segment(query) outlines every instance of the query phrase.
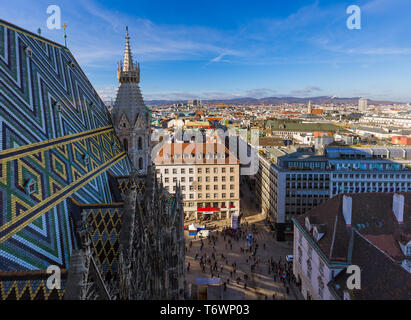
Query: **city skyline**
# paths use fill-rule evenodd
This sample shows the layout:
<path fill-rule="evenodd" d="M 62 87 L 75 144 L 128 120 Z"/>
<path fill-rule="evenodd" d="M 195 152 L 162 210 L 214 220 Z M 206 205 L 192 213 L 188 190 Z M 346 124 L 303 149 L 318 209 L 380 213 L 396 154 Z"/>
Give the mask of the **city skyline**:
<path fill-rule="evenodd" d="M 243 2 L 235 3 L 229 1 L 222 4 L 215 3 L 206 7 L 184 1 L 177 3 L 158 2 L 157 8 L 146 3 L 137 2 L 132 4 L 120 1 L 113 5 L 106 1 L 73 1 L 69 3 L 62 1 L 54 1 L 61 8 L 61 22 L 66 24 L 68 48 L 72 51 L 104 100 L 115 97 L 117 82 L 113 74 L 117 62 L 122 59 L 124 28 L 129 27 L 134 59 L 140 62 L 145 100 L 226 99 L 244 97 L 261 98 L 275 96 L 311 97 L 315 96 L 364 97 L 375 100 L 411 101 L 406 82 L 407 70 L 411 70 L 411 42 L 407 38 L 406 32 L 411 23 L 404 18 L 411 4 L 401 0 L 394 3 L 384 0 L 356 1 L 295 1 L 291 4 L 264 2 L 252 7 Z M 40 1 L 33 4 L 25 0 L 17 0 L 15 7 L 1 7 L 2 18 L 34 32 L 41 27 L 42 35 L 60 43 L 64 43 L 63 30 L 47 30 L 48 2 Z M 361 8 L 361 30 L 349 30 L 345 24 L 349 15 L 345 10 L 353 3 Z"/>
<path fill-rule="evenodd" d="M 46 22 L 63 26 L 63 45 L 40 30 L 36 33 L 0 18 L 0 230 L 0 300 L 109 300 L 160 301 L 148 311 L 162 315 L 229 315 L 253 315 L 262 312 L 251 300 L 266 300 L 266 307 L 271 308 L 279 300 L 410 300 L 411 289 L 411 104 L 401 105 L 391 101 L 375 101 L 369 96 L 349 99 L 332 97 L 211 100 L 207 99 L 160 103 L 142 97 L 147 87 L 142 66 L 146 64 L 160 80 L 162 88 L 178 84 L 162 84 L 174 75 L 155 68 L 158 60 L 140 60 L 129 26 L 117 36 L 122 45 L 115 70 L 111 68 L 112 55 L 104 62 L 101 54 L 89 63 L 72 48 L 66 21 L 58 19 L 61 7 L 51 5 L 56 14 Z M 117 93 L 111 103 L 101 98 L 94 85 L 105 81 L 107 72 L 116 78 Z M 322 88 L 314 85 L 288 95 L 321 94 Z M 196 87 L 194 79 L 179 76 L 183 88 Z M 96 34 L 89 31 L 90 37 L 79 40 L 93 57 L 89 42 Z M 258 89 L 254 96 L 277 95 L 275 90 Z M 227 85 L 234 88 L 236 82 L 244 79 L 227 78 Z M 205 78 L 204 91 L 216 84 Z M 220 67 L 221 57 L 206 66 Z M 174 307 L 176 301 L 185 300 L 186 307 Z M 180 69 L 181 74 L 193 74 L 192 69 Z M 177 22 L 185 17 L 171 11 Z M 333 76 L 321 74 L 333 85 Z M 98 67 L 102 70 L 94 75 L 90 68 Z M 163 60 L 172 67 L 176 60 Z M 190 60 L 197 68 L 201 60 Z M 101 28 L 98 34 L 110 34 Z"/>

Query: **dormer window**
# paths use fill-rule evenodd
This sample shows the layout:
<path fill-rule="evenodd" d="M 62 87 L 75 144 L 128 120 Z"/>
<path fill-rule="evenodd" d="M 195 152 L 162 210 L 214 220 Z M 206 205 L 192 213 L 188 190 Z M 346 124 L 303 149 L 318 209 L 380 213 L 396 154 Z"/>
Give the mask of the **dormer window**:
<path fill-rule="evenodd" d="M 311 231 L 311 225 L 308 217 L 306 217 L 305 220 L 305 226 L 308 231 Z"/>
<path fill-rule="evenodd" d="M 89 164 L 89 156 L 85 154 L 82 156 L 82 157 L 85 164 L 87 167 Z"/>
<path fill-rule="evenodd" d="M 26 53 L 28 57 L 28 58 L 32 58 L 32 49 L 29 47 L 26 48 Z"/>
<path fill-rule="evenodd" d="M 318 241 L 323 237 L 324 233 L 324 226 L 320 225 L 322 226 L 314 226 L 313 229 L 313 237 L 314 237 L 316 241 Z"/>
<path fill-rule="evenodd" d="M 24 185 L 24 188 L 27 194 L 31 195 L 36 192 L 37 184 L 34 180 L 30 178 L 30 179 L 27 180 Z"/>
<path fill-rule="evenodd" d="M 318 240 L 319 235 L 318 231 L 316 227 L 314 227 L 313 231 L 313 235 L 316 240 Z"/>

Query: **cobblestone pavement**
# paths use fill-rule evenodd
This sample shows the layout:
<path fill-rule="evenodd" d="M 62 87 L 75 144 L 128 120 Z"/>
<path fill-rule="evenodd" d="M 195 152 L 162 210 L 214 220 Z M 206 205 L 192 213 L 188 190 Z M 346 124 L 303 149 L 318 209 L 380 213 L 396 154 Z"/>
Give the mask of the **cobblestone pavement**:
<path fill-rule="evenodd" d="M 291 242 L 278 242 L 274 239 L 273 234 L 268 227 L 264 225 L 264 217 L 260 214 L 254 214 L 244 218 L 243 222 L 248 221 L 248 231 L 251 232 L 251 226 L 255 223 L 257 233 L 253 235 L 255 243 L 258 243 L 259 247 L 256 256 L 260 258 L 261 262 L 253 273 L 251 271 L 251 264 L 250 253 L 243 253 L 240 248 L 245 246 L 245 240 L 232 240 L 232 250 L 226 243 L 231 238 L 227 236 L 225 242 L 223 235 L 219 231 L 214 251 L 213 244 L 209 244 L 208 239 L 203 239 L 204 246 L 202 252 L 200 249 L 201 243 L 200 239 L 188 236 L 188 232 L 186 230 L 186 242 L 187 246 L 186 261 L 186 265 L 190 264 L 190 269 L 186 274 L 187 283 L 195 284 L 195 278 L 202 278 L 211 277 L 210 267 L 208 263 L 204 273 L 200 268 L 199 259 L 193 258 L 197 253 L 200 257 L 205 252 L 209 257 L 214 252 L 217 257 L 218 272 L 213 272 L 214 277 L 220 277 L 222 283 L 229 280 L 226 291 L 223 291 L 223 299 L 229 300 L 236 299 L 240 300 L 245 299 L 249 300 L 258 299 L 273 299 L 273 293 L 276 299 L 296 299 L 293 288 L 286 294 L 286 288 L 282 282 L 278 278 L 274 281 L 273 273 L 269 274 L 267 261 L 271 258 L 278 262 L 280 258 L 283 263 L 287 254 L 292 254 L 292 246 Z M 230 276 L 230 271 L 235 270 L 232 266 L 233 261 L 237 263 L 236 275 Z M 247 282 L 247 287 L 244 289 L 244 274 L 247 273 L 249 278 Z M 218 231 L 212 231 L 211 235 L 216 235 Z M 219 271 L 222 263 L 223 271 Z M 240 280 L 238 284 L 236 280 L 238 276 Z M 188 246 L 192 240 L 192 247 Z M 224 259 L 220 256 L 224 254 Z"/>

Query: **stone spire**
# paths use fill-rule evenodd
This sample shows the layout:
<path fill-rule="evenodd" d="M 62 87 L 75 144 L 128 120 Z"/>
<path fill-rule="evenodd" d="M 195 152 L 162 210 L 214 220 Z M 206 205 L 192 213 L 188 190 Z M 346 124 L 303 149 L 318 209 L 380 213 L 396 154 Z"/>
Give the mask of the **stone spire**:
<path fill-rule="evenodd" d="M 129 42 L 130 36 L 129 38 L 128 27 L 126 27 L 126 43 L 124 55 L 124 61 L 122 70 L 125 72 L 133 71 L 133 63 L 131 50 Z"/>
<path fill-rule="evenodd" d="M 141 174 L 146 174 L 147 170 L 151 163 L 151 119 L 149 111 L 144 102 L 139 85 L 140 79 L 140 67 L 138 63 L 133 63 L 128 28 L 126 28 L 126 42 L 123 61 L 118 63 L 117 70 L 117 75 L 120 85 L 118 89 L 114 106 L 112 110 L 112 116 L 113 122 L 116 132 L 131 160 L 135 169 Z"/>
<path fill-rule="evenodd" d="M 129 42 L 130 38 L 128 30 L 128 27 L 126 27 L 126 42 L 123 62 L 120 62 L 117 67 L 117 76 L 120 83 L 140 83 L 140 67 L 137 62 L 134 66 L 133 62 L 130 44 Z"/>

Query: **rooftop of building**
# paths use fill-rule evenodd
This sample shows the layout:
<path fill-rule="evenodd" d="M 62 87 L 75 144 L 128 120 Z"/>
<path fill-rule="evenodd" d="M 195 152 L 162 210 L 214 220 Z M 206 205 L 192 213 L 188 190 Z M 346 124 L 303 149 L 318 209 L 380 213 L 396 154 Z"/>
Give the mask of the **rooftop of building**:
<path fill-rule="evenodd" d="M 357 230 L 365 238 L 387 254 L 394 260 L 399 261 L 406 258 L 400 247 L 400 243 L 405 244 L 411 240 L 411 194 L 407 193 L 400 193 L 404 197 L 403 220 L 399 222 L 393 210 L 394 193 L 359 193 L 357 194 L 347 194 L 345 199 L 352 198 L 350 220 L 343 213 L 344 195 L 340 194 L 324 202 L 303 215 L 293 218 L 294 222 L 305 234 L 326 259 L 329 263 L 344 263 L 351 264 L 351 259 L 352 251 L 351 234 L 353 229 Z M 319 236 L 315 234 L 315 227 L 321 226 L 323 235 Z"/>
<path fill-rule="evenodd" d="M 348 290 L 346 287 L 347 282 L 350 275 L 344 270 L 335 277 L 335 279 L 328 284 L 331 292 L 341 299 L 345 299 L 344 294 L 348 294 L 350 300 L 411 300 L 411 278 L 410 274 L 380 248 L 374 244 L 358 232 L 354 232 L 353 239 L 352 257 L 351 262 L 352 264 L 360 267 L 361 273 L 361 289 Z"/>
<path fill-rule="evenodd" d="M 186 142 L 182 143 L 165 143 L 159 150 L 154 160 L 156 165 L 177 164 L 239 164 L 240 160 L 227 149 L 223 144 L 217 143 L 207 143 Z"/>
<path fill-rule="evenodd" d="M 266 127 L 270 128 L 274 131 L 281 131 L 304 132 L 324 131 L 331 132 L 347 132 L 347 130 L 332 123 L 303 123 L 302 121 L 294 120 L 280 119 L 282 120 L 276 119 L 272 119 L 266 121 Z"/>

